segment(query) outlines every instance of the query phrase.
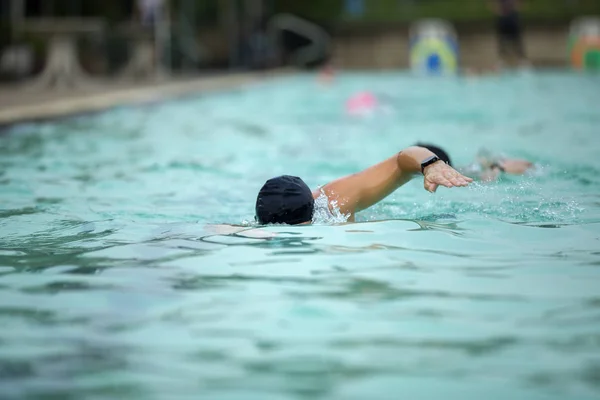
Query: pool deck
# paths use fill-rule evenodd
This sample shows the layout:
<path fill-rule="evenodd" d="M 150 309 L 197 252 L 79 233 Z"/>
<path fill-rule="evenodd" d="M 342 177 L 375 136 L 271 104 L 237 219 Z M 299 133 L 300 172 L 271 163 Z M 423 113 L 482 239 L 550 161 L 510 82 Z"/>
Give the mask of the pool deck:
<path fill-rule="evenodd" d="M 28 89 L 26 85 L 6 85 L 0 86 L 0 127 L 6 127 L 17 123 L 52 119 L 85 113 L 96 112 L 122 105 L 131 105 L 148 103 L 205 92 L 235 88 L 248 84 L 275 77 L 283 76 L 291 71 L 284 70 L 264 72 L 225 73 L 192 77 L 175 77 L 159 81 L 138 83 L 131 82 L 105 81 L 96 82 L 92 85 L 84 88 L 52 91 L 44 91 Z"/>

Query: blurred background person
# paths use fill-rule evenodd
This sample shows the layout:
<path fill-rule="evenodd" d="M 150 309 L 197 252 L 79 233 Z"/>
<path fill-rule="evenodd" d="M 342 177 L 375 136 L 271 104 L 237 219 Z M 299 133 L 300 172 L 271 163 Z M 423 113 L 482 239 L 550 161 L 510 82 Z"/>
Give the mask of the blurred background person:
<path fill-rule="evenodd" d="M 137 7 L 139 15 L 140 20 L 143 25 L 150 28 L 155 26 L 159 20 L 161 15 L 162 10 L 164 5 L 164 0 L 137 0 Z"/>
<path fill-rule="evenodd" d="M 520 13 L 523 5 L 522 0 L 488 0 L 490 9 L 496 16 L 496 28 L 498 40 L 498 50 L 501 61 L 500 67 L 511 66 L 526 66 L 529 64 L 525 53 L 522 36 L 522 27 Z"/>
<path fill-rule="evenodd" d="M 331 62 L 327 62 L 319 71 L 317 76 L 319 83 L 320 83 L 324 85 L 329 85 L 334 83 L 336 73 L 334 68 Z"/>

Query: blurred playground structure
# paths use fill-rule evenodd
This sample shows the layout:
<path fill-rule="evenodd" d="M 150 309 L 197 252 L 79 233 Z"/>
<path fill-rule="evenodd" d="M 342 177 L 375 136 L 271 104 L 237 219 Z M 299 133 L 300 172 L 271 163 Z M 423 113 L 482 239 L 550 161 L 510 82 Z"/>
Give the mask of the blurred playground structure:
<path fill-rule="evenodd" d="M 574 21 L 571 27 L 569 39 L 569 51 L 571 60 L 571 64 L 575 69 L 582 70 L 593 70 L 600 71 L 600 17 L 584 17 Z"/>
<path fill-rule="evenodd" d="M 457 73 L 459 52 L 457 35 L 450 23 L 442 20 L 428 19 L 414 23 L 410 31 L 410 66 L 413 71 L 423 74 L 440 74 L 451 75 Z"/>
<path fill-rule="evenodd" d="M 261 70 L 287 66 L 306 67 L 317 66 L 328 60 L 338 68 L 400 69 L 410 67 L 421 72 L 456 73 L 462 66 L 488 68 L 496 63 L 496 43 L 491 15 L 484 0 L 217 0 L 118 0 L 101 2 L 82 0 L 0 0 L 0 80 L 7 82 L 20 82 L 31 90 L 60 89 L 99 85 L 102 79 L 123 82 L 141 82 L 165 80 L 172 76 L 192 76 L 211 71 Z M 581 70 L 600 70 L 600 0 L 526 0 L 523 12 L 525 28 L 525 44 L 533 65 L 568 66 Z"/>

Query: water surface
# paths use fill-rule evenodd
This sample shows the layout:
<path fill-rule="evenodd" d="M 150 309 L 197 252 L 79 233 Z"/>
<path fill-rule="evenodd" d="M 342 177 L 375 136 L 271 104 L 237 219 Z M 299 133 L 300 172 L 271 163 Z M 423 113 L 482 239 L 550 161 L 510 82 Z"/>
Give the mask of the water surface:
<path fill-rule="evenodd" d="M 196 398 L 219 399 L 589 399 L 600 398 L 600 212 L 599 77 L 554 72 L 457 80 L 417 79 L 405 74 L 351 74 L 339 77 L 334 86 L 322 88 L 307 74 L 140 108 L 119 108 L 97 115 L 12 127 L 0 139 L 0 398 L 83 399 L 118 398 L 137 399 Z M 481 146 L 535 161 L 539 169 L 533 176 L 504 178 L 498 183 L 427 193 L 416 179 L 378 205 L 358 215 L 357 224 L 264 227 L 271 237 L 257 238 L 251 233 L 220 235 L 210 224 L 250 224 L 257 189 L 271 176 L 285 173 L 302 176 L 312 188 L 372 164 L 419 140 L 437 143 L 448 149 L 456 164 L 468 164 Z M 359 90 L 371 90 L 386 102 L 384 108 L 366 119 L 345 116 L 344 99 Z"/>

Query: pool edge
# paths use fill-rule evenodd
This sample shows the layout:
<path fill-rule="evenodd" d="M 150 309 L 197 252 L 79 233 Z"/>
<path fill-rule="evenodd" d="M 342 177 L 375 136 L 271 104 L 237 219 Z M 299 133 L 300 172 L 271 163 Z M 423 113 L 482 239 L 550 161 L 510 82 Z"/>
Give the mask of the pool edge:
<path fill-rule="evenodd" d="M 17 86 L 12 90 L 17 98 L 14 105 L 10 105 L 0 108 L 0 131 L 20 123 L 47 121 L 80 115 L 91 114 L 104 111 L 114 107 L 144 105 L 197 94 L 237 88 L 246 85 L 290 75 L 292 71 L 285 69 L 272 71 L 262 72 L 226 73 L 217 75 L 189 78 L 177 78 L 162 82 L 149 82 L 135 86 L 123 87 L 116 82 L 111 83 L 109 88 L 104 87 L 94 92 L 46 92 L 17 94 L 21 91 Z M 41 99 L 36 99 L 36 95 L 42 95 Z M 56 95 L 57 99 L 53 99 L 51 95 Z"/>

